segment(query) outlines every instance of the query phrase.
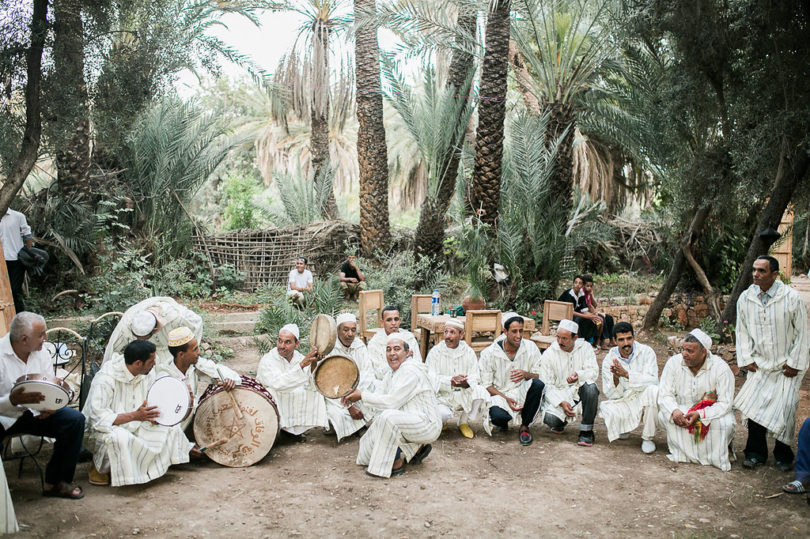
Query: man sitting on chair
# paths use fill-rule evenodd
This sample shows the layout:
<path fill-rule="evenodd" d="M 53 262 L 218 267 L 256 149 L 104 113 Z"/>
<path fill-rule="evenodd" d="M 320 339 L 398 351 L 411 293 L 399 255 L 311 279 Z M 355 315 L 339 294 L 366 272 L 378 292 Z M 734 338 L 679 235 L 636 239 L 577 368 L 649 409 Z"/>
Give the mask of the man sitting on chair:
<path fill-rule="evenodd" d="M 356 300 L 360 291 L 365 289 L 365 277 L 361 270 L 358 268 L 355 255 L 349 255 L 347 259 L 342 265 L 340 269 L 340 274 L 339 278 L 341 287 L 348 300 Z"/>
<path fill-rule="evenodd" d="M 375 371 L 375 375 L 377 379 L 382 379 L 390 369 L 386 357 L 386 344 L 388 337 L 392 334 L 398 334 L 408 346 L 414 358 L 419 362 L 423 361 L 419 350 L 419 346 L 414 335 L 409 331 L 404 329 L 400 329 L 401 319 L 398 307 L 389 305 L 384 307 L 381 314 L 383 328 L 377 331 L 373 337 L 368 341 L 368 354 Z"/>

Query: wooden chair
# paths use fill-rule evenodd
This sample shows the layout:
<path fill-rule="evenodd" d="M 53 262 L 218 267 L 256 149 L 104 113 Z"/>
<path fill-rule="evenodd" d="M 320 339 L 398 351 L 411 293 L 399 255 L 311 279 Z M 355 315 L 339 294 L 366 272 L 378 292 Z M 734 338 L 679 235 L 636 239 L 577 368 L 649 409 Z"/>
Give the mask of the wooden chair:
<path fill-rule="evenodd" d="M 413 294 L 411 302 L 411 330 L 419 342 L 422 343 L 422 336 L 425 331 L 421 327 L 417 333 L 417 318 L 419 314 L 430 314 L 432 302 L 432 294 Z"/>
<path fill-rule="evenodd" d="M 558 322 L 564 319 L 573 320 L 573 305 L 568 302 L 548 300 L 544 301 L 543 319 L 540 334 L 536 333 L 530 337 L 542 351 L 547 348 L 555 341 L 555 336 L 551 336 L 551 322 Z"/>
<path fill-rule="evenodd" d="M 358 318 L 358 332 L 365 342 L 376 334 L 376 330 L 382 326 L 381 314 L 384 306 L 383 291 L 380 290 L 359 291 L 358 302 L 358 307 L 359 311 Z M 376 318 L 373 326 L 369 327 L 370 320 L 366 319 L 368 310 L 376 310 Z"/>
<path fill-rule="evenodd" d="M 492 343 L 502 332 L 502 314 L 500 310 L 471 310 L 466 312 L 465 319 L 465 341 L 477 354 Z M 491 333 L 491 336 L 485 336 L 475 335 L 482 332 Z"/>

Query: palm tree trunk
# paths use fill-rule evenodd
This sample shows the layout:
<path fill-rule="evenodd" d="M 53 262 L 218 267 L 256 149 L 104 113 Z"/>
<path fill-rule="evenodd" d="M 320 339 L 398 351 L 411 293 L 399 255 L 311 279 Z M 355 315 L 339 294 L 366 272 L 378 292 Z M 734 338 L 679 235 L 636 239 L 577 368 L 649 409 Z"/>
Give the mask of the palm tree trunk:
<path fill-rule="evenodd" d="M 557 144 L 557 151 L 550 180 L 550 187 L 552 198 L 556 201 L 561 214 L 567 216 L 572 208 L 573 202 L 572 196 L 573 186 L 573 145 L 575 133 L 575 119 L 573 107 L 570 103 L 557 103 L 549 103 L 549 117 L 546 130 L 545 139 L 546 148 L 550 148 Z"/>
<path fill-rule="evenodd" d="M 383 99 L 381 91 L 381 81 L 377 27 L 373 25 L 360 24 L 356 30 L 355 39 L 356 84 L 358 89 L 356 97 L 356 113 L 358 121 L 357 147 L 359 167 L 360 201 L 361 252 L 365 257 L 374 258 L 376 249 L 384 252 L 389 249 L 391 239 L 390 235 L 388 203 L 388 169 L 386 135 L 383 120 Z M 356 17 L 362 13 L 374 14 L 376 10 L 375 0 L 354 0 L 354 9 Z"/>
<path fill-rule="evenodd" d="M 316 20 L 313 39 L 313 60 L 316 64 L 312 69 L 318 73 L 313 81 L 312 100 L 310 111 L 310 127 L 311 131 L 310 144 L 310 150 L 315 182 L 322 181 L 324 174 L 328 173 L 330 166 L 329 114 L 330 106 L 329 69 L 328 56 L 329 31 L 325 24 Z M 331 188 L 323 211 L 325 219 L 337 219 L 338 213 L 333 189 Z"/>
<path fill-rule="evenodd" d="M 497 221 L 502 170 L 504 132 L 510 28 L 510 0 L 498 2 L 494 10 L 489 13 L 486 26 L 485 51 L 480 86 L 480 101 L 478 107 L 479 121 L 476 139 L 476 152 L 473 178 L 472 201 L 472 209 L 485 224 L 495 225 Z"/>

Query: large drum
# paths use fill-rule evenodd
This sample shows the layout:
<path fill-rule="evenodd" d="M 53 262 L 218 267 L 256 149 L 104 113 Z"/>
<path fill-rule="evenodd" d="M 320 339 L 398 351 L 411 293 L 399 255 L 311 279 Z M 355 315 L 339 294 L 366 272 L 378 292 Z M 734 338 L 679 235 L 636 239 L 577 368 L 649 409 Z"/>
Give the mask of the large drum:
<path fill-rule="evenodd" d="M 193 428 L 196 442 L 212 460 L 222 465 L 232 467 L 246 467 L 258 462 L 266 456 L 274 444 L 280 428 L 280 418 L 272 395 L 256 380 L 242 375 L 242 382 L 229 393 L 222 386 L 211 385 L 200 399 L 195 416 Z"/>
<path fill-rule="evenodd" d="M 147 392 L 146 402 L 147 406 L 156 406 L 160 414 L 154 421 L 160 425 L 171 426 L 179 424 L 189 416 L 193 409 L 193 396 L 188 386 L 182 381 L 171 376 L 161 376 L 154 381 Z"/>
<path fill-rule="evenodd" d="M 25 407 L 35 410 L 42 411 L 46 410 L 51 411 L 57 410 L 66 407 L 73 397 L 74 392 L 66 382 L 52 375 L 37 373 L 31 373 L 22 376 L 17 379 L 11 391 L 13 391 L 20 387 L 24 387 L 26 392 L 38 392 L 44 395 L 45 399 L 38 403 L 32 403 L 24 404 Z"/>
<path fill-rule="evenodd" d="M 359 380 L 359 370 L 356 364 L 351 358 L 341 355 L 334 355 L 321 360 L 318 364 L 313 375 L 316 387 L 321 394 L 328 398 L 333 399 L 340 398 L 347 395 L 357 388 Z"/>

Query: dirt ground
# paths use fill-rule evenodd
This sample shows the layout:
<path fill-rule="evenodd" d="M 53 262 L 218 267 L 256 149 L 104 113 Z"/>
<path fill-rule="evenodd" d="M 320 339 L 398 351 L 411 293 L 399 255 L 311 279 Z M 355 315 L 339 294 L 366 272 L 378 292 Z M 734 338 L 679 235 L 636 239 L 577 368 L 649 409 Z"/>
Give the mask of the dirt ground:
<path fill-rule="evenodd" d="M 112 537 L 137 535 L 160 537 L 380 536 L 384 537 L 509 535 L 514 536 L 723 536 L 727 537 L 808 536 L 810 509 L 803 496 L 785 494 L 770 499 L 794 476 L 767 465 L 750 472 L 740 467 L 746 432 L 739 424 L 735 440 L 738 459 L 729 473 L 693 464 L 674 464 L 667 461 L 664 433 L 656 434 L 657 451 L 649 456 L 640 452 L 640 428 L 628 439 L 608 444 L 603 421 L 596 419 L 596 444 L 589 449 L 576 446 L 576 427 L 561 436 L 551 435 L 545 427 L 534 427 L 534 444 L 524 448 L 519 444 L 515 430 L 488 438 L 478 423 L 474 440 L 464 439 L 453 426 L 445 431 L 424 463 L 391 480 L 369 477 L 355 462 L 359 438 L 352 437 L 338 444 L 333 436 L 317 429 L 298 442 L 282 436 L 264 460 L 249 468 L 224 468 L 210 461 L 173 467 L 164 477 L 147 485 L 120 488 L 96 487 L 87 484 L 87 463 L 78 465 L 77 480 L 87 491 L 82 501 L 44 499 L 40 496 L 38 480 L 29 463 L 21 478 L 17 478 L 17 462 L 4 463 L 23 537 Z M 241 372 L 253 374 L 259 359 L 252 337 L 219 339 L 236 351 L 228 364 Z M 810 376 L 802 384 L 799 424 L 810 414 Z M 649 343 L 657 350 L 661 368 L 669 355 L 662 337 Z"/>

